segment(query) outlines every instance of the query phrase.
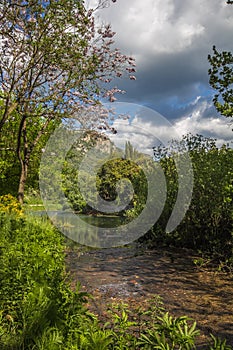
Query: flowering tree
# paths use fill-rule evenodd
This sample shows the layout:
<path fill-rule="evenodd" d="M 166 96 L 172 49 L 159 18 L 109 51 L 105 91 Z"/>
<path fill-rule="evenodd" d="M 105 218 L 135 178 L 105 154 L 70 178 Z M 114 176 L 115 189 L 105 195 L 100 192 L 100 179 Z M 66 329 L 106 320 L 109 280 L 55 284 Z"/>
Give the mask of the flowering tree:
<path fill-rule="evenodd" d="M 100 97 L 106 97 L 113 102 L 116 94 L 123 91 L 109 85 L 115 77 L 120 77 L 126 73 L 130 79 L 134 80 L 135 63 L 133 58 L 122 54 L 119 49 L 112 47 L 114 34 L 109 25 L 97 25 L 95 20 L 94 9 L 86 9 L 83 0 L 2 0 L 0 6 L 0 98 L 2 102 L 0 106 L 0 132 L 2 137 L 5 128 L 11 119 L 17 114 L 18 118 L 16 148 L 17 156 L 21 165 L 21 173 L 19 182 L 18 195 L 19 201 L 23 201 L 24 191 L 31 154 L 43 135 L 52 129 L 51 126 L 61 122 L 62 118 L 76 116 L 81 124 L 88 127 L 110 128 L 108 121 L 109 113 L 102 113 L 101 118 L 96 118 L 96 113 L 79 113 L 85 109 L 93 110 L 100 105 Z M 100 0 L 97 9 L 107 5 L 107 0 Z M 30 133 L 32 124 L 37 125 L 36 132 Z"/>

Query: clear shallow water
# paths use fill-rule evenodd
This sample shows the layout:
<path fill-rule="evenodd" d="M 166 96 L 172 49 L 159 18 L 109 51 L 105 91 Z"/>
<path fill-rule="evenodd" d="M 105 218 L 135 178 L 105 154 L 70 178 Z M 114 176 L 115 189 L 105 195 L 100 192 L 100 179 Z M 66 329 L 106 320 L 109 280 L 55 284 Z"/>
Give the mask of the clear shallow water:
<path fill-rule="evenodd" d="M 208 336 L 210 332 L 222 338 L 227 338 L 229 344 L 233 344 L 233 275 L 222 272 L 218 272 L 214 269 L 208 268 L 199 268 L 192 262 L 200 256 L 191 250 L 172 248 L 168 249 L 160 248 L 150 250 L 140 245 L 133 244 L 126 247 L 87 250 L 83 252 L 76 249 L 67 251 L 66 261 L 67 271 L 71 273 L 74 289 L 77 281 L 81 282 L 82 288 L 94 296 L 89 305 L 91 311 L 99 315 L 103 323 L 110 321 L 106 317 L 106 305 L 123 302 L 129 305 L 130 310 L 152 305 L 149 301 L 155 296 L 161 296 L 166 310 L 176 317 L 186 315 L 198 322 L 198 327 L 203 335 L 198 340 L 198 349 L 203 350 L 208 341 Z"/>

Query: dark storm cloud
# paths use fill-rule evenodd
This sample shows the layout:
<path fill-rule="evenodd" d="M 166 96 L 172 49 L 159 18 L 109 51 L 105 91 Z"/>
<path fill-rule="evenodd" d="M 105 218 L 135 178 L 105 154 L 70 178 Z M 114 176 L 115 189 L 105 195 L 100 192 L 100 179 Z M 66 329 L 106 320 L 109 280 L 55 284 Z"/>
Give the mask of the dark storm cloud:
<path fill-rule="evenodd" d="M 208 54 L 212 52 L 212 47 L 214 43 L 219 50 L 233 50 L 232 34 L 233 30 L 233 6 L 227 5 L 224 0 L 214 0 L 208 1 L 198 0 L 194 1 L 170 0 L 119 0 L 107 9 L 99 11 L 101 17 L 112 24 L 113 30 L 117 32 L 116 39 L 116 44 L 122 51 L 135 57 L 137 64 L 137 81 L 122 80 L 117 82 L 119 87 L 127 91 L 125 95 L 119 97 L 119 101 L 127 101 L 142 104 L 155 109 L 176 124 L 180 118 L 181 123 L 192 130 L 198 130 L 198 124 L 201 131 L 213 128 L 212 118 L 219 118 L 210 102 L 214 92 L 210 89 L 208 74 L 209 64 L 207 58 Z M 225 119 L 221 119 L 221 129 Z M 187 124 L 183 121 L 187 117 Z M 220 126 L 216 123 L 215 127 Z"/>

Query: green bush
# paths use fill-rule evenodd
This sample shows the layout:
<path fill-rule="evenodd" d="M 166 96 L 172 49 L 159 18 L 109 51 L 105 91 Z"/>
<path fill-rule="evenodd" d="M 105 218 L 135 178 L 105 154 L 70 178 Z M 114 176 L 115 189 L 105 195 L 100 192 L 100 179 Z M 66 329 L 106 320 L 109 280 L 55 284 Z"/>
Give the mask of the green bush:
<path fill-rule="evenodd" d="M 10 214 L 14 214 L 17 216 L 22 216 L 23 212 L 22 206 L 21 206 L 19 202 L 15 197 L 10 194 L 8 194 L 0 196 L 0 212 L 6 212 Z"/>
<path fill-rule="evenodd" d="M 0 348 L 13 349 L 32 349 L 38 339 L 45 337 L 44 332 L 50 332 L 51 327 L 57 327 L 63 337 L 69 327 L 70 318 L 79 315 L 85 314 L 86 310 L 83 305 L 86 300 L 86 294 L 77 290 L 73 292 L 69 286 L 65 279 L 64 251 L 63 238 L 52 226 L 47 220 L 43 220 L 35 217 L 17 217 L 4 213 L 0 213 L 1 238 L 0 245 L 0 307 L 2 319 L 0 337 Z M 52 330 L 50 336 L 55 335 Z"/>
<path fill-rule="evenodd" d="M 14 304 L 14 311 L 17 306 L 35 287 L 38 288 L 46 286 L 52 290 L 56 287 L 63 277 L 64 264 L 63 263 L 64 257 L 62 241 L 62 237 L 54 230 L 50 224 L 35 217 L 27 217 L 17 218 L 4 214 L 0 214 L 1 236 L 0 275 L 1 282 L 0 299 L 0 307 L 5 309 L 6 313 L 11 313 L 11 308 Z"/>
<path fill-rule="evenodd" d="M 233 150 L 225 146 L 218 149 L 214 140 L 205 138 L 200 135 L 186 135 L 180 143 L 173 141 L 169 147 L 159 148 L 155 149 L 155 154 L 163 169 L 167 180 L 167 201 L 162 216 L 151 231 L 144 237 L 145 241 L 149 239 L 153 242 L 162 242 L 168 245 L 172 245 L 191 248 L 207 253 L 219 259 L 226 259 L 230 262 L 233 256 L 233 193 Z M 194 184 L 191 203 L 182 222 L 175 231 L 168 233 L 165 231 L 166 225 L 173 209 L 176 199 L 178 188 L 178 179 L 177 172 L 173 156 L 176 151 L 185 151 L 189 152 L 192 163 L 194 178 Z"/>

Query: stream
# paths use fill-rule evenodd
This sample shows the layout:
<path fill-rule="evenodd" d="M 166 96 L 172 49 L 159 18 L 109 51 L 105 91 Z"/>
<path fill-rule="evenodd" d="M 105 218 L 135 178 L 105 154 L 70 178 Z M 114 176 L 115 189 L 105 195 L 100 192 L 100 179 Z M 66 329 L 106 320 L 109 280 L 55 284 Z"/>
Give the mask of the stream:
<path fill-rule="evenodd" d="M 70 274 L 73 286 L 77 281 L 81 281 L 82 289 L 92 294 L 95 298 L 89 301 L 89 309 L 104 320 L 106 316 L 107 305 L 116 302 L 124 302 L 133 307 L 143 305 L 155 295 L 161 296 L 164 303 L 165 310 L 176 316 L 186 315 L 196 320 L 202 335 L 199 340 L 200 344 L 205 344 L 209 333 L 227 339 L 229 344 L 233 345 L 233 276 L 223 272 L 219 272 L 214 269 L 194 266 L 193 260 L 198 257 L 191 251 L 183 249 L 147 249 L 133 244 L 128 246 L 116 248 L 83 250 L 79 248 L 68 248 L 66 259 L 67 270 Z"/>
<path fill-rule="evenodd" d="M 159 295 L 162 299 L 166 311 L 177 317 L 185 315 L 197 321 L 197 325 L 201 332 L 198 342 L 200 350 L 207 342 L 209 333 L 222 338 L 226 338 L 229 344 L 233 346 L 233 274 L 228 273 L 204 266 L 197 267 L 193 260 L 201 258 L 192 251 L 185 249 L 168 249 L 162 248 L 148 249 L 132 242 L 132 244 L 114 248 L 86 248 L 77 244 L 69 244 L 66 253 L 66 269 L 70 276 L 73 289 L 79 281 L 83 289 L 95 297 L 89 300 L 88 307 L 94 313 L 104 322 L 107 320 L 106 311 L 110 304 L 123 302 L 128 304 L 131 309 L 143 305 L 147 305 L 154 296 Z M 119 217 L 106 218 L 82 216 L 91 224 L 95 226 L 97 222 L 102 226 L 108 227 L 109 222 L 111 228 L 114 224 L 119 225 Z M 59 213 L 60 221 L 62 217 L 62 224 L 67 226 L 67 236 L 77 237 L 75 227 L 66 213 Z M 38 211 L 36 215 L 46 214 Z"/>

